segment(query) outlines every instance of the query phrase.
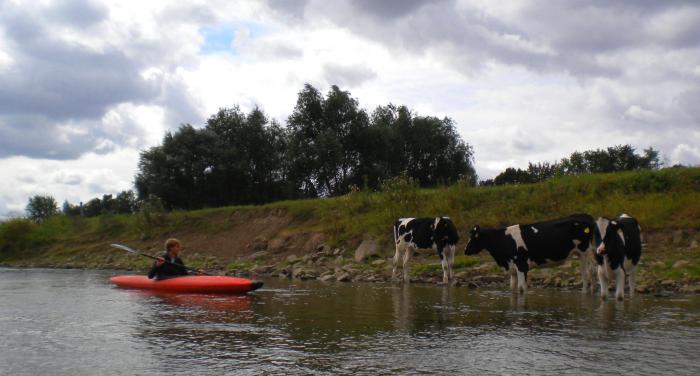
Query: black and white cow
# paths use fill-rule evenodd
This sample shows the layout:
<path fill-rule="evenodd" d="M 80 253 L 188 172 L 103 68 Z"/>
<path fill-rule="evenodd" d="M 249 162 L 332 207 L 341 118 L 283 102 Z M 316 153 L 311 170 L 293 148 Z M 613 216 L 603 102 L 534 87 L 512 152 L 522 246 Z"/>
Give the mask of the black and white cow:
<path fill-rule="evenodd" d="M 597 218 L 596 242 L 598 246 L 596 252 L 597 272 L 601 290 L 601 298 L 606 298 L 608 293 L 608 281 L 614 273 L 616 280 L 616 290 L 615 297 L 620 300 L 624 299 L 624 284 L 625 274 L 629 275 L 629 282 L 630 296 L 633 296 L 635 289 L 635 272 L 641 256 L 642 245 L 641 234 L 641 228 L 637 220 L 626 214 L 623 214 L 612 220 L 603 217 Z"/>
<path fill-rule="evenodd" d="M 530 266 L 542 266 L 563 262 L 571 253 L 579 253 L 581 261 L 581 271 L 583 283 L 583 291 L 587 291 L 589 283 L 592 287 L 592 261 L 590 256 L 593 251 L 593 242 L 596 223 L 591 215 L 585 214 L 576 214 L 564 218 L 553 220 L 523 225 L 514 225 L 502 228 L 482 229 L 477 225 L 473 227 L 470 233 L 470 239 L 465 248 L 465 254 L 474 255 L 484 250 L 488 251 L 496 262 L 500 266 L 510 273 L 510 285 L 513 290 L 518 289 L 525 294 L 527 287 L 527 276 Z"/>
<path fill-rule="evenodd" d="M 396 271 L 399 260 L 403 257 L 403 281 L 409 282 L 408 264 L 413 252 L 417 249 L 436 249 L 441 260 L 443 272 L 443 282 L 448 283 L 453 277 L 452 267 L 454 260 L 456 243 L 458 242 L 459 237 L 455 226 L 449 217 L 438 217 L 434 218 L 401 218 L 396 221 L 394 225 L 394 234 L 396 249 L 393 261 L 392 278 L 396 278 Z"/>

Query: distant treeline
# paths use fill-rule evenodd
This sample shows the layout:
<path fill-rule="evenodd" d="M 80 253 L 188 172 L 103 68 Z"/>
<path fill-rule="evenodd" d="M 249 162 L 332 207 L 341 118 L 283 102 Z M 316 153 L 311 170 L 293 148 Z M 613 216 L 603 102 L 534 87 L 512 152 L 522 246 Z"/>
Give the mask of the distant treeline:
<path fill-rule="evenodd" d="M 61 210 L 65 215 L 90 217 L 99 215 L 211 207 L 244 204 L 259 204 L 288 199 L 312 198 L 342 195 L 358 188 L 376 190 L 392 185 L 396 177 L 417 187 L 431 187 L 459 182 L 469 186 L 476 185 L 477 178 L 473 164 L 473 148 L 459 136 L 451 119 L 417 115 L 404 106 L 379 106 L 369 115 L 350 94 L 333 85 L 325 96 L 308 83 L 298 94 L 297 103 L 285 126 L 270 120 L 258 107 L 245 114 L 237 106 L 221 109 L 209 118 L 202 129 L 186 124 L 165 135 L 162 144 L 141 152 L 135 183 L 136 192 L 129 190 L 115 195 L 106 195 L 75 205 L 65 201 Z M 631 145 L 621 145 L 606 148 L 574 153 L 558 162 L 529 163 L 528 169 L 508 168 L 494 178 L 478 182 L 484 186 L 539 182 L 557 176 L 660 168 L 659 152 L 650 147 L 639 156 Z M 60 212 L 54 197 L 37 195 L 29 199 L 26 211 L 29 218 L 38 221 Z"/>
<path fill-rule="evenodd" d="M 82 216 L 91 217 L 106 214 L 126 214 L 136 212 L 142 204 L 136 198 L 136 196 L 132 190 L 121 191 L 115 198 L 112 194 L 103 195 L 102 199 L 98 198 L 94 198 L 83 204 L 76 205 L 72 204 L 67 201 L 63 202 L 62 211 L 64 215 L 71 216 Z"/>
<path fill-rule="evenodd" d="M 369 115 L 349 93 L 333 86 L 325 96 L 308 83 L 298 94 L 297 102 L 284 127 L 268 118 L 258 107 L 246 114 L 237 107 L 222 109 L 208 119 L 203 129 L 185 123 L 175 132 L 166 134 L 161 145 L 142 152 L 135 181 L 138 198 L 158 197 L 166 208 L 190 209 L 240 204 L 260 204 L 279 200 L 336 196 L 350 192 L 353 186 L 376 190 L 384 180 L 401 175 L 416 181 L 420 187 L 430 187 L 463 179 L 473 186 L 476 182 L 472 148 L 458 134 L 451 119 L 416 115 L 404 106 L 380 106 Z"/>
<path fill-rule="evenodd" d="M 480 185 L 498 185 L 541 182 L 556 176 L 603 173 L 648 169 L 656 170 L 660 168 L 662 164 L 659 159 L 659 152 L 650 147 L 644 150 L 642 155 L 635 154 L 635 148 L 630 145 L 619 145 L 603 149 L 599 149 L 572 153 L 569 158 L 564 158 L 559 162 L 550 163 L 546 162 L 534 164 L 530 162 L 527 169 L 513 168 L 511 166 L 492 179 L 480 181 Z"/>

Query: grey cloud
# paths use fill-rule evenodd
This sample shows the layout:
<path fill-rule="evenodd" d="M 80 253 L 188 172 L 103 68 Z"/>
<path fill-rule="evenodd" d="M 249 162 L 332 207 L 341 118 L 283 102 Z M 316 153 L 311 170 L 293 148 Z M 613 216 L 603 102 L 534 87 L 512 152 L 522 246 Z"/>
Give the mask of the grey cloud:
<path fill-rule="evenodd" d="M 119 125 L 119 132 L 105 130 L 101 121 L 106 113 L 124 103 L 166 106 L 166 119 L 176 126 L 182 122 L 200 122 L 202 117 L 197 113 L 194 99 L 188 95 L 182 83 L 173 81 L 168 74 L 152 76 L 147 80 L 142 77 L 142 72 L 147 68 L 161 65 L 168 69 L 169 59 L 174 59 L 172 41 L 162 43 L 134 35 L 135 39 L 127 52 L 116 46 L 106 45 L 98 51 L 63 39 L 53 31 L 58 23 L 61 29 L 74 28 L 78 34 L 86 27 L 93 27 L 107 16 L 106 9 L 91 2 L 63 1 L 44 7 L 23 7 L 0 1 L 0 31 L 5 37 L 4 49 L 11 57 L 13 63 L 0 71 L 0 157 L 17 155 L 55 159 L 74 159 L 87 152 L 107 153 L 122 145 L 138 147 L 146 132 L 131 118 Z M 164 13 L 174 14 L 187 10 L 203 19 L 215 17 L 202 7 L 179 9 L 171 5 Z"/>
<path fill-rule="evenodd" d="M 276 60 L 279 59 L 292 59 L 301 58 L 303 55 L 303 51 L 300 47 L 293 45 L 285 44 L 280 41 L 260 41 L 252 45 L 245 47 L 248 49 L 259 58 Z"/>
<path fill-rule="evenodd" d="M 355 0 L 351 2 L 352 6 L 360 12 L 380 19 L 390 19 L 399 18 L 413 12 L 417 11 L 423 6 L 427 4 L 435 4 L 444 3 L 446 0 L 434 0 L 430 1 L 420 0 L 404 0 L 400 1 L 390 0 Z"/>
<path fill-rule="evenodd" d="M 167 5 L 159 17 L 164 22 L 190 22 L 194 21 L 200 23 L 213 23 L 217 21 L 217 17 L 210 5 L 204 4 L 193 4 L 173 5 L 171 4 Z"/>
<path fill-rule="evenodd" d="M 32 184 L 36 183 L 36 179 L 34 176 L 30 175 L 21 175 L 16 177 L 17 181 L 24 183 Z"/>
<path fill-rule="evenodd" d="M 162 94 L 158 101 L 166 110 L 166 122 L 171 129 L 175 129 L 181 124 L 185 123 L 194 124 L 201 124 L 204 119 L 195 105 L 196 101 L 189 93 L 184 83 L 176 79 L 167 80 L 163 85 Z"/>
<path fill-rule="evenodd" d="M 698 5 L 690 1 L 603 1 L 555 2 L 544 5 L 538 1 L 520 2 L 519 8 L 513 16 L 502 19 L 487 13 L 476 5 L 453 0 L 396 2 L 363 0 L 338 2 L 332 7 L 319 0 L 303 3 L 303 12 L 309 21 L 324 18 L 367 38 L 384 44 L 389 48 L 409 50 L 418 53 L 430 52 L 439 55 L 460 71 L 470 74 L 477 72 L 490 62 L 521 66 L 539 72 L 565 73 L 577 77 L 616 77 L 622 75 L 625 67 L 606 64 L 601 58 L 615 52 L 667 43 L 667 37 L 648 33 L 649 25 L 667 12 Z M 689 14 L 684 21 L 684 30 L 670 36 L 678 43 L 689 47 L 697 45 L 700 26 L 700 15 Z"/>
<path fill-rule="evenodd" d="M 343 87 L 351 87 L 358 86 L 365 82 L 374 78 L 377 76 L 376 72 L 365 66 L 348 66 L 336 64 L 326 64 L 323 68 L 323 75 L 329 84 L 337 85 Z"/>
<path fill-rule="evenodd" d="M 79 185 L 83 182 L 84 178 L 77 174 L 67 174 L 63 172 L 59 172 L 54 176 L 53 181 L 54 183 L 66 185 Z"/>
<path fill-rule="evenodd" d="M 681 113 L 682 118 L 686 119 L 687 124 L 697 128 L 700 120 L 700 89 L 695 89 L 693 90 L 689 90 L 679 94 L 675 100 Z"/>
<path fill-rule="evenodd" d="M 0 117 L 0 158 L 18 155 L 22 155 L 37 158 L 43 158 L 64 160 L 76 158 L 94 147 L 95 137 L 89 134 L 71 134 L 59 128 L 50 120 L 44 117 L 24 115 L 20 116 Z"/>
<path fill-rule="evenodd" d="M 106 18 L 108 14 L 108 9 L 103 5 L 93 1 L 75 0 L 62 0 L 55 3 L 47 10 L 54 19 L 60 20 L 68 24 L 83 27 L 85 27 L 99 22 Z"/>
<path fill-rule="evenodd" d="M 154 98 L 157 93 L 156 87 L 140 78 L 139 66 L 119 52 L 114 51 L 98 53 L 75 47 L 40 41 L 33 43 L 25 43 L 21 52 L 15 54 L 22 61 L 0 76 L 0 114 L 40 114 L 56 120 L 92 118 L 102 115 L 110 105 L 128 101 L 139 103 Z"/>
<path fill-rule="evenodd" d="M 304 18 L 305 9 L 309 3 L 309 0 L 267 0 L 269 8 L 283 17 L 289 19 L 300 20 Z"/>
<path fill-rule="evenodd" d="M 87 120 L 76 122 L 72 121 L 61 123 L 41 115 L 24 115 L 6 116 L 0 115 L 0 158 L 21 155 L 33 158 L 41 158 L 61 160 L 66 160 L 78 158 L 83 154 L 91 151 L 102 154 L 112 151 L 116 145 L 122 145 L 138 148 L 144 146 L 145 131 L 131 119 L 126 119 L 117 130 L 108 133 L 102 125 L 101 120 Z"/>

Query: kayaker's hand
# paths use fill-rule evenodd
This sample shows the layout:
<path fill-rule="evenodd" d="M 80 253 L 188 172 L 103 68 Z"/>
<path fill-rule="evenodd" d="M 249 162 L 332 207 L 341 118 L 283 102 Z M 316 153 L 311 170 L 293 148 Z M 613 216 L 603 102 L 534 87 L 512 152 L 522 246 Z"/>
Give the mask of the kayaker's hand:
<path fill-rule="evenodd" d="M 156 261 L 156 265 L 157 267 L 161 267 L 165 261 L 163 257 L 158 257 Z"/>

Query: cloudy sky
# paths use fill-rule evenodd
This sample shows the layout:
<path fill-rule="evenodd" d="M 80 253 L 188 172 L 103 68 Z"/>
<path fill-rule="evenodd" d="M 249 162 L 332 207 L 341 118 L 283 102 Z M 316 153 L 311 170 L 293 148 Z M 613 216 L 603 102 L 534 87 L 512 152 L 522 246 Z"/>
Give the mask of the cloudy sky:
<path fill-rule="evenodd" d="M 351 92 L 365 110 L 390 103 L 405 104 L 419 114 L 453 117 L 464 140 L 473 146 L 479 178 L 491 178 L 508 166 L 525 167 L 528 162 L 555 161 L 573 152 L 630 143 L 640 151 L 652 145 L 668 163 L 700 164 L 700 1 L 646 0 L 628 1 L 592 0 L 543 2 L 532 0 L 495 1 L 487 0 L 364 0 L 174 1 L 0 0 L 0 216 L 22 212 L 30 196 L 44 193 L 74 203 L 132 188 L 140 150 L 159 144 L 164 134 L 186 122 L 200 127 L 218 108 L 239 105 L 245 112 L 257 105 L 284 124 L 304 83 L 310 83 L 325 92 L 333 84 Z"/>

